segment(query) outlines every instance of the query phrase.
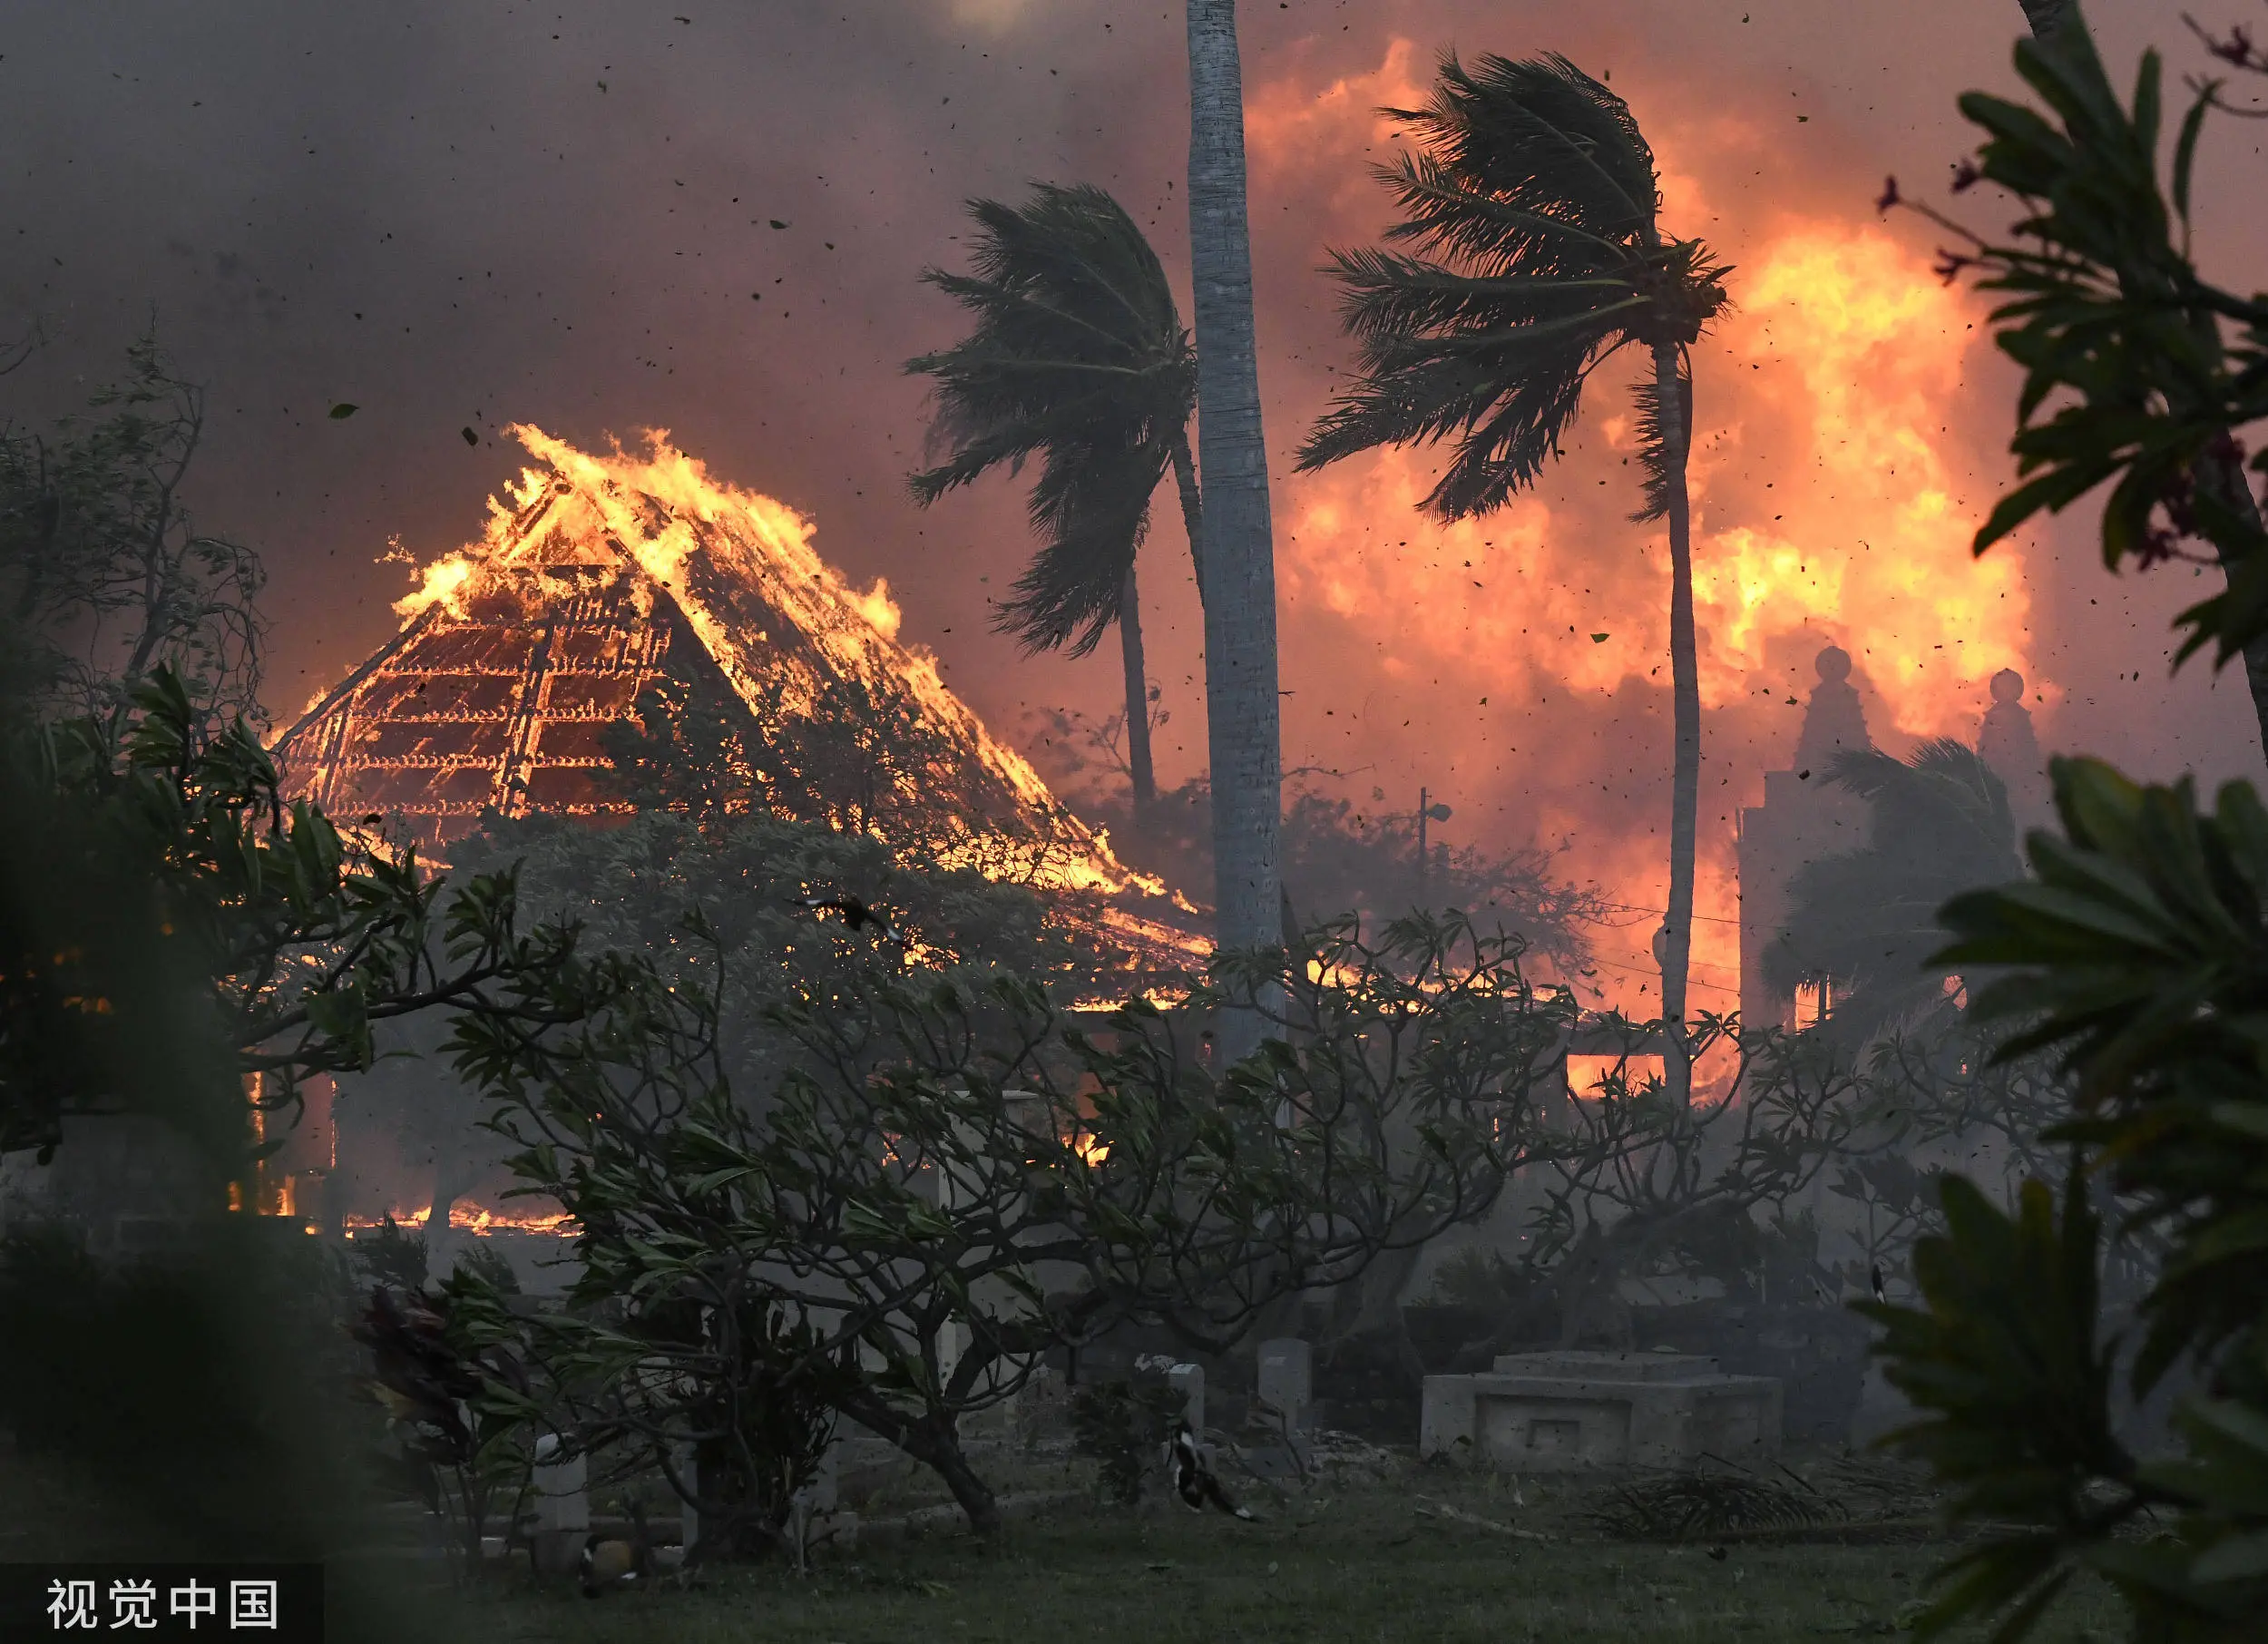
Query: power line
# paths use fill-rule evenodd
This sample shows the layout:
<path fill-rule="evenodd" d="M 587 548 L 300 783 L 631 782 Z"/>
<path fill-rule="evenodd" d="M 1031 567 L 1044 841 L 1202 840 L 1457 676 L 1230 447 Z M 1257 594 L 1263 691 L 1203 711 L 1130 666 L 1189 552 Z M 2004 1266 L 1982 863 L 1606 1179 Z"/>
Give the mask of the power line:
<path fill-rule="evenodd" d="M 1647 978 L 1658 978 L 1658 974 L 1602 959 L 1593 959 L 1593 966 L 1602 966 L 1633 975 Z M 1739 988 L 1708 981 L 1689 974 L 1687 986 L 1704 988 L 1735 997 L 1739 995 Z"/>
<path fill-rule="evenodd" d="M 1667 917 L 1667 909 L 1610 902 L 1601 902 L 1598 905 L 1622 910 Z M 1690 915 L 1696 920 L 1728 925 L 1738 925 L 1740 920 L 1697 914 Z"/>
<path fill-rule="evenodd" d="M 1694 959 L 1688 956 L 1688 971 L 1710 970 L 1722 974 L 1739 974 L 1737 971 L 1730 967 L 1719 966 L 1709 962 Z M 1658 965 L 1649 968 L 1641 964 L 1638 968 L 1646 974 L 1658 974 Z M 1649 955 L 1639 954 L 1634 956 L 1642 961 Z"/>

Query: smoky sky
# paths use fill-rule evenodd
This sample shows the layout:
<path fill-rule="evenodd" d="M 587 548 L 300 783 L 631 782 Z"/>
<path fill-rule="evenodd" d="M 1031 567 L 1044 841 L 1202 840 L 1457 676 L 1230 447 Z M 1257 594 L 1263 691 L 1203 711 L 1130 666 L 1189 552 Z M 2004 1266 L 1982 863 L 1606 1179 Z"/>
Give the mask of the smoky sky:
<path fill-rule="evenodd" d="M 0 14 L 0 318 L 48 337 L 30 367 L 0 383 L 0 411 L 44 421 L 117 371 L 127 339 L 148 324 L 210 399 L 193 501 L 200 525 L 259 546 L 271 571 L 269 707 L 283 724 L 390 632 L 406 580 L 389 542 L 426 561 L 478 536 L 484 504 L 522 465 L 501 430 L 524 421 L 587 446 L 660 426 L 720 478 L 779 497 L 815 520 L 819 551 L 861 583 L 886 576 L 909 638 L 937 651 L 948 682 L 1049 768 L 1035 709 L 1110 709 L 1119 689 L 1117 660 L 1024 659 L 990 627 L 988 605 L 1029 551 L 1017 486 L 993 482 L 917 511 L 903 483 L 923 455 L 924 394 L 902 362 L 957 335 L 954 309 L 916 276 L 960 261 L 964 201 L 1042 180 L 1108 186 L 1151 232 L 1187 305 L 1185 58 L 1179 6 L 1077 0 L 361 5 L 245 0 L 225 6 L 17 0 Z M 1579 8 L 1539 0 L 1249 0 L 1241 9 L 1248 105 L 1276 111 L 1274 150 L 1255 152 L 1252 210 L 1263 388 L 1280 533 L 1314 494 L 1288 458 L 1348 357 L 1318 266 L 1328 246 L 1374 235 L 1387 217 L 1358 144 L 1319 159 L 1298 111 L 1429 71 L 1438 51 L 1567 52 L 1622 90 L 1711 219 L 1691 227 L 1752 262 L 1794 210 L 1867 225 L 1885 172 L 1935 190 L 1970 142 L 1952 103 L 1966 88 L 2009 89 L 2017 0 L 1602 0 Z M 1516 613 L 1442 610 L 1433 652 L 1391 680 L 1373 664 L 1362 615 L 1315 609 L 1313 563 L 1286 574 L 1286 764 L 1344 770 L 1351 796 L 1432 785 L 1458 800 L 1460 841 L 1511 844 L 1546 831 L 1541 784 L 1595 784 L 1598 830 L 1646 838 L 1667 804 L 1667 701 L 1639 670 L 1573 719 L 1478 729 L 1494 646 L 1523 642 Z M 2018 548 L 2043 740 L 2100 751 L 2148 776 L 2256 774 L 2263 763 L 2239 680 L 2194 664 L 2169 680 L 2167 619 L 2197 591 L 2185 573 L 2112 579 L 2097 562 L 2087 508 Z M 1201 636 L 1178 520 L 1164 496 L 1141 569 L 1168 781 L 1202 768 Z M 2268 240 L 2242 202 L 2257 195 L 2255 132 L 2221 123 L 2200 175 L 2207 262 L 2244 289 Z M 1943 424 L 1968 506 L 2002 484 L 2014 377 L 1980 348 Z M 1565 528 L 1613 539 L 1630 499 L 1611 505 L 1604 399 L 1581 425 L 1589 452 L 1538 488 Z M 1794 719 L 1725 717 L 1704 828 L 1722 834 Z M 2154 36 L 2181 74 L 2204 62 L 2169 9 L 2131 0 L 2088 8 L 2118 79 Z M 1369 521 L 1363 553 L 1391 556 L 1416 538 L 1401 517 Z M 1701 418 L 1738 402 L 1704 347 Z M 1762 473 L 1720 495 L 1719 516 L 1765 506 Z M 1882 230 L 1918 257 L 1938 231 L 1903 218 Z M 1569 872 L 1604 872 L 1569 833 Z M 1611 606 L 1577 626 L 1634 631 Z"/>

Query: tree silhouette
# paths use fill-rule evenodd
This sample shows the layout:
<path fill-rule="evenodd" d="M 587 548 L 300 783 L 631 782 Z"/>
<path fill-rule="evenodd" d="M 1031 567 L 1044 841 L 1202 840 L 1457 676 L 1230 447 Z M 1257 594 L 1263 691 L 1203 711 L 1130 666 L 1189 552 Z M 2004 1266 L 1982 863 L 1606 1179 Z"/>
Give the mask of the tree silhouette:
<path fill-rule="evenodd" d="M 924 506 L 1004 462 L 1013 473 L 1036 455 L 1042 464 L 1029 501 L 1030 520 L 1044 542 L 998 611 L 998 625 L 1033 652 L 1060 649 L 1083 657 L 1115 622 L 1124 651 L 1129 771 L 1139 810 L 1155 797 L 1136 566 L 1154 492 L 1168 467 L 1176 471 L 1193 554 L 1201 538 L 1187 425 L 1196 405 L 1196 368 L 1190 343 L 1157 254 L 1118 201 L 1098 187 L 1039 185 L 1022 208 L 985 199 L 969 206 L 979 229 L 969 275 L 931 269 L 923 275 L 973 315 L 973 331 L 953 348 L 912 359 L 906 369 L 935 378 L 937 408 L 931 438 L 951 448 L 944 461 L 911 477 L 912 494 Z"/>
<path fill-rule="evenodd" d="M 1822 984 L 1831 1003 L 1826 1026 L 1836 1038 L 1855 1043 L 1942 1002 L 1947 970 L 1930 962 L 1944 942 L 1938 913 L 1953 896 L 2020 876 L 2016 827 L 2003 784 L 1976 751 L 1948 738 L 1925 742 L 1909 761 L 1875 749 L 1846 750 L 1831 766 L 1828 778 L 1866 800 L 1872 810 L 1867 845 L 1805 865 L 1793 877 L 1787 923 L 1765 954 L 1765 979 L 1785 993 L 1802 983 Z"/>

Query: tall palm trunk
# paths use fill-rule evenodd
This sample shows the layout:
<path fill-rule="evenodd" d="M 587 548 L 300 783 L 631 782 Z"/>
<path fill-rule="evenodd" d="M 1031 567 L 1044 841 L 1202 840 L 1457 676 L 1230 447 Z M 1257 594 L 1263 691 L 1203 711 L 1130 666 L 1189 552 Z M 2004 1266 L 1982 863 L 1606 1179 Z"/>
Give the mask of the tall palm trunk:
<path fill-rule="evenodd" d="M 1656 347 L 1657 390 L 1660 396 L 1667 472 L 1670 476 L 1667 514 L 1672 574 L 1670 624 L 1674 737 L 1670 878 L 1662 961 L 1662 1015 L 1668 1038 L 1665 1064 L 1671 1098 L 1681 1105 L 1689 1101 L 1691 1081 L 1685 1026 L 1694 899 L 1701 729 L 1693 590 L 1689 500 L 1686 480 L 1693 413 L 1689 375 L 1681 369 L 1680 348 L 1674 344 Z"/>
<path fill-rule="evenodd" d="M 1234 0 L 1187 0 L 1191 111 L 1189 195 L 1198 398 L 1208 732 L 1216 859 L 1217 944 L 1223 951 L 1274 948 L 1283 941 L 1278 855 L 1281 773 L 1275 591 L 1269 496 L 1257 381 L 1240 73 Z M 1217 1042 L 1225 1060 L 1256 1046 L 1262 1028 L 1256 1012 L 1227 1012 Z"/>
<path fill-rule="evenodd" d="M 2242 454 L 2232 443 L 2207 453 L 2195 465 L 2192 475 L 2201 489 L 2257 527 L 2263 520 L 2244 472 Z M 2077 0 L 2019 0 L 2034 37 L 2045 44 L 2052 42 L 2065 28 L 2086 28 Z M 2243 654 L 2246 680 L 2261 731 L 2264 751 L 2268 749 L 2268 633 L 2245 645 Z"/>
<path fill-rule="evenodd" d="M 1126 572 L 1119 621 L 1125 675 L 1128 760 L 1136 819 L 1145 817 L 1156 796 L 1149 718 L 1149 698 L 1136 569 L 1130 562 Z"/>

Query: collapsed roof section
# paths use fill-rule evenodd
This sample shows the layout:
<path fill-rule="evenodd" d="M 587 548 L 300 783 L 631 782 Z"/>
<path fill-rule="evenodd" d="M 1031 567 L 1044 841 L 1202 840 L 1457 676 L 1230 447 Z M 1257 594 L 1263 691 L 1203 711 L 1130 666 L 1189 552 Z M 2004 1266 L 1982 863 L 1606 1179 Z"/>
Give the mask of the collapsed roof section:
<path fill-rule="evenodd" d="M 898 615 L 883 583 L 860 593 L 812 549 L 810 523 L 777 501 L 718 483 L 656 431 L 645 454 L 590 455 L 527 426 L 511 430 L 538 461 L 492 510 L 484 540 L 426 568 L 422 587 L 397 605 L 405 624 L 379 651 L 313 704 L 276 744 L 288 787 L 342 819 L 382 814 L 435 849 L 475 829 L 484 814 L 560 813 L 601 819 L 631 811 L 607 745 L 608 728 L 628 720 L 650 687 L 661 683 L 730 704 L 752 731 L 748 745 L 783 769 L 755 772 L 782 813 L 892 835 L 917 824 L 939 859 L 1050 889 L 1099 891 L 1125 908 L 1169 895 L 1160 883 L 1127 868 L 942 681 L 934 656 L 896 640 Z M 784 784 L 782 775 L 808 775 L 825 757 L 833 760 L 835 792 L 814 781 Z"/>

